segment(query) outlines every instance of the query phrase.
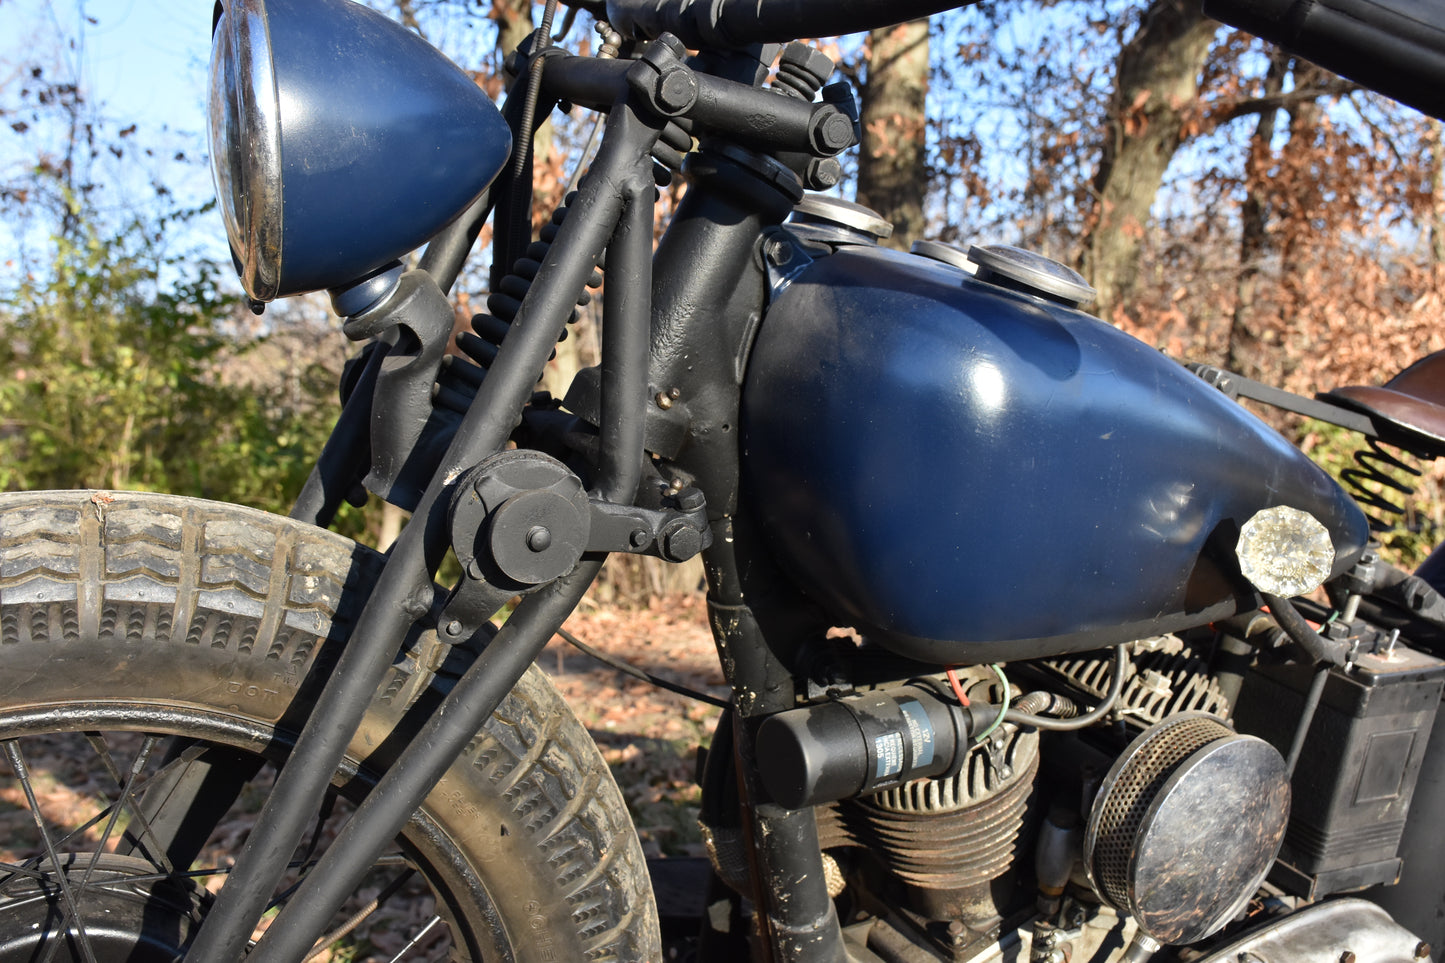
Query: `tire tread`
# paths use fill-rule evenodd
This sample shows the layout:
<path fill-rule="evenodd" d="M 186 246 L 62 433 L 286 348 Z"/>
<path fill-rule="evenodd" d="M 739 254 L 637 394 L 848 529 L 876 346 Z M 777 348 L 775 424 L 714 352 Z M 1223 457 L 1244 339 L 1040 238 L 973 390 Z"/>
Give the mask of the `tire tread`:
<path fill-rule="evenodd" d="M 349 632 L 365 594 L 381 565 L 380 556 L 333 533 L 237 506 L 148 493 L 47 492 L 0 494 L 0 647 L 20 658 L 87 660 L 98 667 L 137 657 L 146 665 L 194 665 L 193 692 L 165 693 L 167 699 L 190 700 L 229 710 L 212 690 L 227 681 L 226 671 L 248 679 L 283 678 L 293 694 L 326 640 Z M 530 873 L 544 875 L 555 920 L 564 914 L 583 957 L 594 962 L 660 959 L 656 916 L 644 858 L 618 789 L 588 734 L 535 666 L 523 677 L 430 796 L 425 809 L 485 879 L 490 853 L 468 847 L 489 821 L 528 840 Z M 428 631 L 397 659 L 368 713 L 368 726 L 418 725 L 417 702 L 444 694 L 464 665 Z M 519 959 L 548 959 L 565 950 L 528 945 L 527 919 L 510 919 Z M 273 724 L 295 696 L 281 692 L 273 702 L 244 708 Z M 0 713 L 27 698 L 0 680 Z M 509 864 L 495 880 L 498 900 L 519 867 Z M 135 693 L 114 691 L 117 701 Z M 106 686 L 103 678 L 81 684 Z"/>

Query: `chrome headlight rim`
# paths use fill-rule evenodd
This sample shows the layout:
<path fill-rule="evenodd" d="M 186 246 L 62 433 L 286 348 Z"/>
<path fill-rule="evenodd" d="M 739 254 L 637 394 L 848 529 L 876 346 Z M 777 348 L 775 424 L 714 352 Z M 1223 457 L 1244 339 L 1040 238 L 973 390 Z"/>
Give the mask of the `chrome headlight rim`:
<path fill-rule="evenodd" d="M 210 117 L 213 174 L 219 195 L 225 192 L 220 173 L 222 164 L 240 175 L 241 184 L 228 184 L 232 197 L 220 197 L 228 237 L 239 264 L 242 284 L 250 298 L 267 302 L 278 297 L 282 274 L 282 184 L 280 107 L 264 0 L 226 0 L 212 57 L 230 56 L 235 102 L 230 105 L 240 120 L 240 143 L 232 143 L 226 135 L 217 136 L 217 124 L 225 121 Z M 210 83 L 213 115 L 217 100 L 233 93 L 216 89 L 218 70 L 224 76 L 226 65 L 213 62 Z"/>

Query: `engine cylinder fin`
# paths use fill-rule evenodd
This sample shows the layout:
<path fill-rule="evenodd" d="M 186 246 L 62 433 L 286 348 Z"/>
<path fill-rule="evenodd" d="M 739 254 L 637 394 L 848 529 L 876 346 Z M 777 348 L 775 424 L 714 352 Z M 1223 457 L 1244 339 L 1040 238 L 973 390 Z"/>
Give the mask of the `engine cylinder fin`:
<path fill-rule="evenodd" d="M 1001 727 L 988 742 L 972 748 L 959 774 L 942 779 L 918 780 L 880 793 L 819 809 L 819 831 L 824 847 L 858 847 L 883 866 L 885 871 L 914 894 L 909 904 L 934 919 L 988 916 L 992 911 L 990 885 L 1013 867 L 1022 826 L 1026 822 L 1039 763 L 1039 731 L 1011 726 Z"/>
<path fill-rule="evenodd" d="M 1228 717 L 1228 699 L 1208 672 L 1207 666 L 1184 641 L 1173 635 L 1165 635 L 1133 643 L 1134 652 L 1119 703 L 1125 715 L 1144 725 L 1154 724 L 1182 712 L 1202 712 L 1221 718 Z M 1103 696 L 1109 685 L 1112 660 L 1106 657 L 1084 657 L 1049 660 L 1043 663 L 1047 671 L 1097 699 Z"/>

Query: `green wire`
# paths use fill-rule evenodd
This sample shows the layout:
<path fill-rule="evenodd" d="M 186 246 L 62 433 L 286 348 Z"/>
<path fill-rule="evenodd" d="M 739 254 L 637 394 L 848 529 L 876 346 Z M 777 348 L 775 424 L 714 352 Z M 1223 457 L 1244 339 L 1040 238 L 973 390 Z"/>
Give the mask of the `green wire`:
<path fill-rule="evenodd" d="M 1000 665 L 995 663 L 989 665 L 998 678 L 1003 690 L 1002 703 L 998 714 L 993 723 L 989 726 L 975 738 L 975 742 L 981 742 L 991 734 L 1003 722 L 1010 705 L 1010 686 Z"/>

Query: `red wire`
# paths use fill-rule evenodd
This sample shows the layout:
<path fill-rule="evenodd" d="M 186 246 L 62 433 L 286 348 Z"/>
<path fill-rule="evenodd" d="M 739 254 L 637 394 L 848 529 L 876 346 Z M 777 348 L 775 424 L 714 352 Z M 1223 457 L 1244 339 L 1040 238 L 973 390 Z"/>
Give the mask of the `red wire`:
<path fill-rule="evenodd" d="M 947 667 L 946 674 L 953 691 L 962 706 L 967 707 L 970 705 L 970 701 L 962 688 L 961 683 L 953 667 Z"/>

